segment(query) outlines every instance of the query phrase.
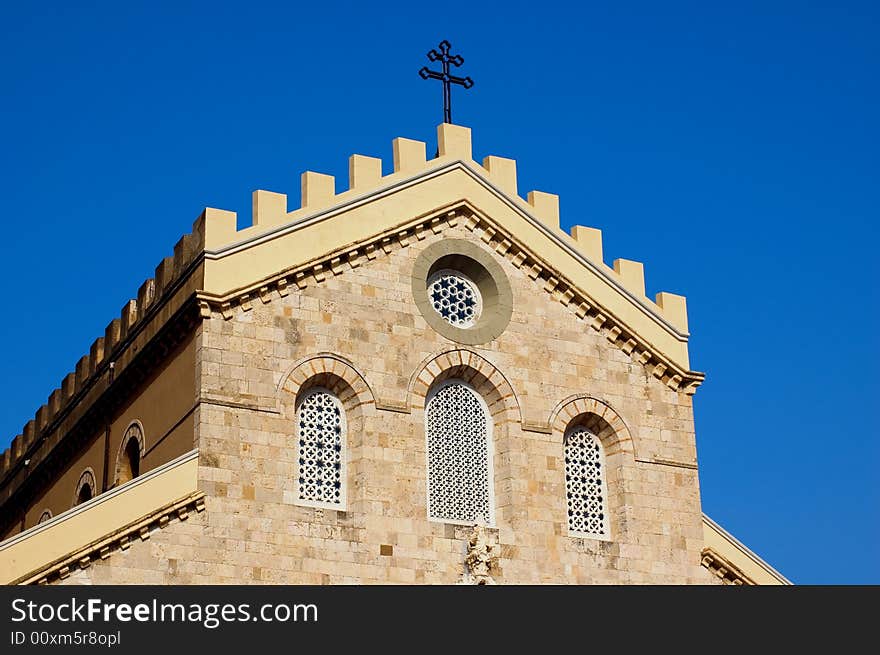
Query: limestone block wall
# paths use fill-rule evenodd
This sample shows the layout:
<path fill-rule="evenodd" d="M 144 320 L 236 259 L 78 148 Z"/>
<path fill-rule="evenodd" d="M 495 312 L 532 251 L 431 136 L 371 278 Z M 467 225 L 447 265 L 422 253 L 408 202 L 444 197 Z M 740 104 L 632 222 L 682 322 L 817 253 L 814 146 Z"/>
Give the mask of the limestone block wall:
<path fill-rule="evenodd" d="M 216 313 L 204 320 L 196 336 L 196 371 L 201 383 L 201 402 L 194 414 L 200 458 L 200 489 L 207 493 L 206 511 L 186 523 L 169 525 L 146 541 L 74 575 L 67 581 L 190 583 L 455 583 L 463 577 L 467 528 L 427 520 L 424 398 L 431 385 L 447 377 L 465 377 L 486 400 L 494 422 L 494 476 L 496 525 L 488 530 L 500 547 L 499 568 L 492 574 L 499 583 L 709 583 L 712 579 L 699 564 L 703 539 L 691 396 L 666 386 L 635 358 L 619 349 L 596 325 L 581 318 L 507 258 L 487 249 L 509 280 L 514 300 L 510 323 L 499 337 L 488 343 L 465 347 L 447 340 L 429 327 L 412 298 L 411 269 L 420 252 L 436 241 L 453 236 L 486 248 L 477 235 L 460 225 L 377 252 L 375 257 L 281 297 L 262 298 L 226 317 Z M 348 418 L 348 497 L 345 512 L 296 505 L 296 444 L 294 418 L 296 395 L 313 384 L 331 388 L 340 396 Z M 570 419 L 596 416 L 607 455 L 611 535 L 608 541 L 568 536 L 562 438 Z"/>

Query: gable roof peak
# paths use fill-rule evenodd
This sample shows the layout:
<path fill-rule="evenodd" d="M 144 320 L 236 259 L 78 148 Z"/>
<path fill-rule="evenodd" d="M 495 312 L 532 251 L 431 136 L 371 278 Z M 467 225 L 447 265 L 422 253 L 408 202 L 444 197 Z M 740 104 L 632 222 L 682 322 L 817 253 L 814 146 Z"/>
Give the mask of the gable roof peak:
<path fill-rule="evenodd" d="M 602 232 L 597 228 L 573 224 L 570 235 L 561 230 L 559 195 L 532 189 L 523 199 L 518 193 L 517 164 L 514 159 L 491 155 L 485 157 L 480 164 L 473 159 L 472 132 L 469 127 L 447 123 L 437 125 L 437 156 L 428 160 L 426 142 L 400 137 L 392 141 L 393 173 L 382 176 L 382 159 L 358 154 L 349 156 L 349 189 L 337 193 L 334 176 L 306 170 L 301 176 L 301 207 L 290 210 L 286 194 L 263 190 L 253 191 L 252 226 L 237 230 L 235 213 L 207 209 L 192 228 L 207 251 L 216 252 L 295 223 L 323 211 L 352 204 L 417 178 L 424 177 L 460 162 L 473 176 L 478 177 L 524 212 L 536 219 L 564 243 L 575 248 L 594 265 L 683 333 L 689 331 L 685 297 L 665 292 L 658 293 L 653 300 L 646 297 L 644 266 L 641 262 L 620 258 L 608 265 L 603 261 Z"/>

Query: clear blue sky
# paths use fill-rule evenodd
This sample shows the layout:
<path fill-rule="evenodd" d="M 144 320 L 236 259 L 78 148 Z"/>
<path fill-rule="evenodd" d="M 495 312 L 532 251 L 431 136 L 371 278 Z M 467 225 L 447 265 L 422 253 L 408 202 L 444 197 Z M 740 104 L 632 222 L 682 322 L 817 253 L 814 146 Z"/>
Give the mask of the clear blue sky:
<path fill-rule="evenodd" d="M 490 154 L 517 158 L 520 188 L 559 193 L 563 223 L 596 226 L 604 231 L 606 261 L 619 257 L 645 261 L 648 294 L 664 289 L 688 296 L 692 365 L 709 376 L 694 398 L 703 509 L 796 583 L 880 583 L 878 401 L 878 238 L 880 10 L 875 2 L 709 3 L 563 3 L 547 2 L 447 3 L 140 3 L 5 3 L 0 13 L 0 199 L 5 215 L 0 293 L 7 313 L 0 325 L 4 372 L 0 380 L 0 447 L 4 448 L 152 271 L 205 205 L 234 210 L 248 223 L 253 188 L 285 192 L 298 202 L 299 174 L 306 169 L 332 173 L 344 189 L 349 153 L 381 156 L 390 167 L 392 137 L 403 136 L 431 141 L 442 117 L 438 84 L 417 77 L 428 50 L 446 37 L 467 60 L 461 71 L 477 81 L 469 92 L 454 91 L 454 121 L 474 129 L 475 159 Z"/>

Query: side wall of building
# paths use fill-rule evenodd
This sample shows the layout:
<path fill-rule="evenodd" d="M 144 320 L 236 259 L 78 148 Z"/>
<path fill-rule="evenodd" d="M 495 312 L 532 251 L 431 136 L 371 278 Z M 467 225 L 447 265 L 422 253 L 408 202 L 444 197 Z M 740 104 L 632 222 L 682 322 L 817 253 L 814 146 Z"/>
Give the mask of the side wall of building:
<path fill-rule="evenodd" d="M 105 444 L 105 431 L 101 430 L 95 433 L 87 448 L 71 461 L 64 471 L 27 509 L 24 529 L 36 525 L 44 511 L 48 510 L 54 516 L 69 509 L 74 505 L 78 480 L 87 469 L 93 473 L 97 486 L 95 495 L 102 491 L 105 477 L 105 447 L 107 451 L 107 488 L 113 488 L 126 430 L 136 421 L 143 429 L 144 445 L 140 467 L 141 474 L 151 470 L 192 449 L 195 441 L 196 367 L 196 337 L 193 335 L 167 356 L 164 364 L 140 384 L 128 403 L 117 412 L 109 427 L 109 445 Z M 19 523 L 5 537 L 15 535 L 22 530 Z"/>

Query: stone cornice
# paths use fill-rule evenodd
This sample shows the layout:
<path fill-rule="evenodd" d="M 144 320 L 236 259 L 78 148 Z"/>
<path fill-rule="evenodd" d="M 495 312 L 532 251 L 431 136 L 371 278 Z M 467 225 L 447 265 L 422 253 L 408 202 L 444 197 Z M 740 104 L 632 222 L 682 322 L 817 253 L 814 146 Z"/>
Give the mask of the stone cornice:
<path fill-rule="evenodd" d="M 564 251 L 642 309 L 654 322 L 679 340 L 686 342 L 689 335 L 688 331 L 679 329 L 663 316 L 659 307 L 641 294 L 633 293 L 612 270 L 584 255 L 572 239 L 555 227 L 550 227 L 533 213 L 535 209 L 517 197 L 513 198 L 496 185 L 482 172 L 477 171 L 473 163 L 464 160 L 438 161 L 428 163 L 428 168 L 415 175 L 394 181 L 376 190 L 349 198 L 330 207 L 307 213 L 294 212 L 299 215 L 296 219 L 275 227 L 261 231 L 212 249 L 206 248 L 204 255 L 206 260 L 217 261 L 339 216 L 358 208 L 383 199 L 401 191 L 457 170 L 466 173 L 470 179 L 493 193 L 504 205 L 527 221 Z"/>
<path fill-rule="evenodd" d="M 611 312 L 597 304 L 586 290 L 578 288 L 549 263 L 535 256 L 527 246 L 503 231 L 498 224 L 466 200 L 460 200 L 436 211 L 400 223 L 391 230 L 377 234 L 370 238 L 327 253 L 221 296 L 202 291 L 197 294 L 201 316 L 206 319 L 216 313 L 229 320 L 239 311 L 251 311 L 256 303 L 267 304 L 275 298 L 284 298 L 294 289 L 300 290 L 323 282 L 330 277 L 336 276 L 425 238 L 430 234 L 438 235 L 457 226 L 473 232 L 491 249 L 525 272 L 537 287 L 565 306 L 591 329 L 604 335 L 608 341 L 645 367 L 646 373 L 656 378 L 673 390 L 692 395 L 705 378 L 703 373 L 683 369 Z"/>
<path fill-rule="evenodd" d="M 78 550 L 35 571 L 29 573 L 13 583 L 21 585 L 54 583 L 66 579 L 75 570 L 88 568 L 92 562 L 108 559 L 111 555 L 128 549 L 135 540 L 145 541 L 149 539 L 152 531 L 166 528 L 171 521 L 186 521 L 192 512 L 202 513 L 205 509 L 205 493 L 195 492 L 189 496 L 164 506 L 149 514 Z"/>
<path fill-rule="evenodd" d="M 704 544 L 701 563 L 726 584 L 775 585 L 788 585 L 792 583 L 721 526 L 703 513 L 703 530 Z"/>
<path fill-rule="evenodd" d="M 150 529 L 163 528 L 172 518 L 185 519 L 190 509 L 200 510 L 205 498 L 198 488 L 198 472 L 199 450 L 192 449 L 130 480 L 75 506 L 0 543 L 0 582 L 7 584 L 38 581 L 43 578 L 64 577 L 76 566 L 84 569 L 97 556 L 105 558 L 116 549 L 126 549 L 129 537 L 136 532 L 141 539 L 149 538 Z"/>
<path fill-rule="evenodd" d="M 706 568 L 721 580 L 723 584 L 734 585 L 757 585 L 754 581 L 733 564 L 710 548 L 704 548 L 701 553 L 701 565 Z"/>
<path fill-rule="evenodd" d="M 416 175 L 395 182 L 375 191 L 352 198 L 328 208 L 303 216 L 297 220 L 225 245 L 215 249 L 206 249 L 204 255 L 207 260 L 219 260 L 255 246 L 265 243 L 323 221 L 330 220 L 360 206 L 371 203 L 454 170 L 460 170 L 468 174 L 472 180 L 490 190 L 510 209 L 524 218 L 562 249 L 575 258 L 583 265 L 604 279 L 620 293 L 639 305 L 662 327 L 678 338 L 686 340 L 689 332 L 680 330 L 659 314 L 657 306 L 646 299 L 633 293 L 608 271 L 583 254 L 560 230 L 549 227 L 531 212 L 524 208 L 520 198 L 518 203 L 484 175 L 474 168 L 473 164 L 463 160 L 453 160 L 420 172 Z"/>

